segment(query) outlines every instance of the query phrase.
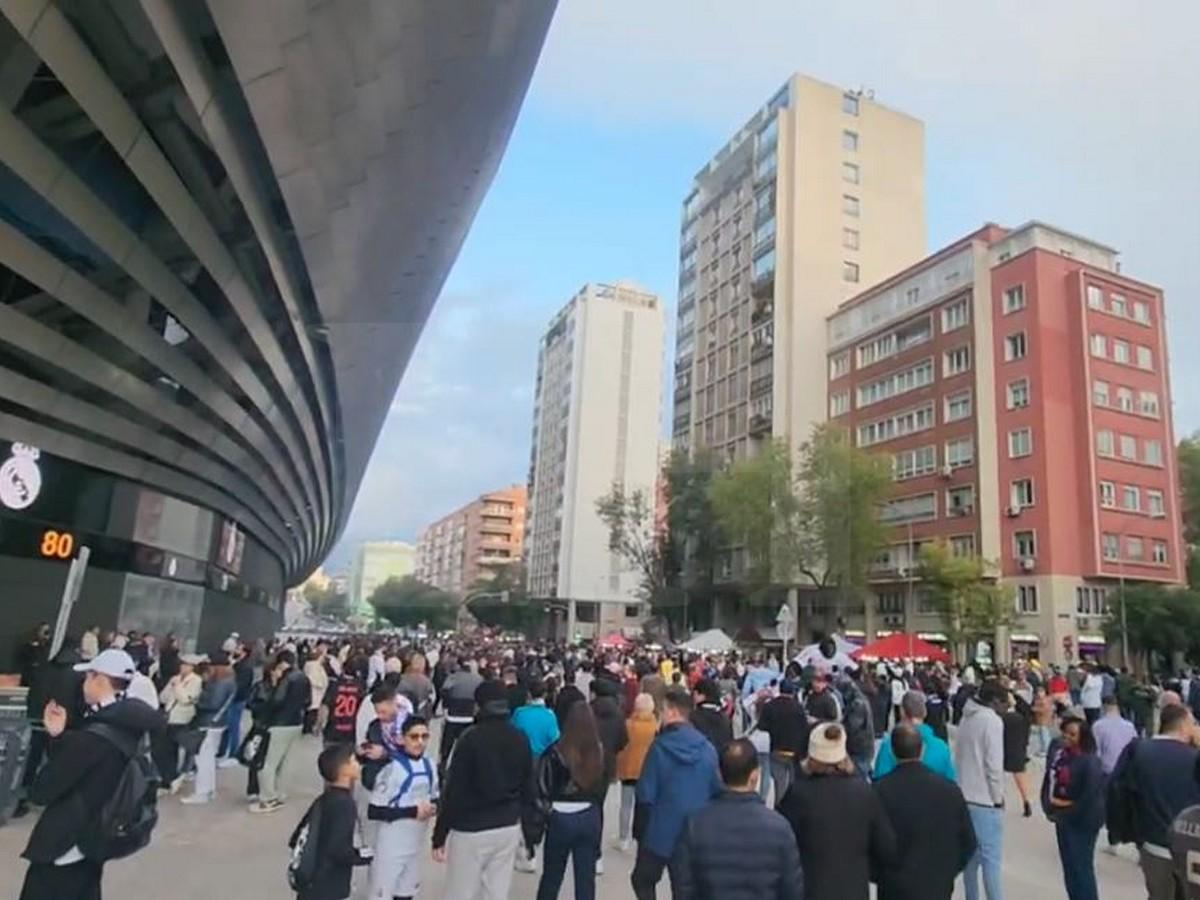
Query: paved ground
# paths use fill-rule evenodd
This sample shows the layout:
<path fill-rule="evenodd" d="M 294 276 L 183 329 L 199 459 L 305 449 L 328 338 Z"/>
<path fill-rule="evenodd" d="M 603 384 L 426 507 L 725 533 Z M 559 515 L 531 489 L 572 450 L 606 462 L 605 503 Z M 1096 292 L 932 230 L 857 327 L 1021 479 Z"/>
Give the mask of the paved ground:
<path fill-rule="evenodd" d="M 242 768 L 220 772 L 220 798 L 209 806 L 183 806 L 170 797 L 161 802 L 162 818 L 151 847 L 132 859 L 112 864 L 105 875 L 105 896 L 113 897 L 163 896 L 174 900 L 210 900 L 215 896 L 235 900 L 284 900 L 293 896 L 287 889 L 285 875 L 287 837 L 317 788 L 315 739 L 306 739 L 291 756 L 285 782 L 292 798 L 282 811 L 264 816 L 250 815 L 240 801 L 246 782 Z M 1052 829 L 1040 815 L 1028 820 L 1019 817 L 1015 797 L 1008 806 L 1005 882 L 1009 900 L 1061 900 L 1065 897 Z M 1134 900 L 1145 896 L 1138 869 L 1125 847 L 1119 859 L 1098 852 L 1097 867 L 1103 900 Z M 25 866 L 18 857 L 32 823 L 28 819 L 0 828 L 0 900 L 17 900 Z M 624 900 L 633 896 L 627 881 L 633 857 L 608 848 L 605 856 L 606 872 L 597 886 L 600 900 Z M 421 900 L 441 898 L 442 868 L 430 860 Z M 536 876 L 515 874 L 511 900 L 535 897 Z M 612 791 L 606 823 L 615 830 L 617 791 Z M 569 874 L 561 896 L 572 897 Z M 659 892 L 661 898 L 670 895 L 665 882 Z M 961 882 L 956 897 L 962 896 Z"/>

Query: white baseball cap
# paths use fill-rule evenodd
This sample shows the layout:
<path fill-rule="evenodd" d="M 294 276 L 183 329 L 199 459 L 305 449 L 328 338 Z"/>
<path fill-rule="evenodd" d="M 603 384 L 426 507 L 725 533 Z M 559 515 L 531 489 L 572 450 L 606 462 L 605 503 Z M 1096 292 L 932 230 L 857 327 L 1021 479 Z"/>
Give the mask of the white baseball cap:
<path fill-rule="evenodd" d="M 94 672 L 115 678 L 131 680 L 136 672 L 136 667 L 131 656 L 123 650 L 110 648 L 103 651 L 92 660 L 73 666 L 75 672 Z"/>

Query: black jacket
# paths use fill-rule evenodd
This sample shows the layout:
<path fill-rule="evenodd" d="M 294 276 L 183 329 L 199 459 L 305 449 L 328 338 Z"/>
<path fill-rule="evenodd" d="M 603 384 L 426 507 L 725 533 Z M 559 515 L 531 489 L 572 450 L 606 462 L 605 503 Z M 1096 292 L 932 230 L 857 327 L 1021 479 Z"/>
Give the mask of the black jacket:
<path fill-rule="evenodd" d="M 953 893 L 954 881 L 976 849 L 976 838 L 965 801 L 958 786 L 919 763 L 902 763 L 873 786 L 889 817 L 896 835 L 898 854 L 895 864 L 882 867 L 879 872 L 879 900 L 949 900 Z"/>
<path fill-rule="evenodd" d="M 854 775 L 809 775 L 799 774 L 778 809 L 789 822 L 795 836 L 805 877 L 805 900 L 868 900 L 870 871 L 893 862 L 896 854 L 896 836 L 880 799 L 866 782 Z"/>
<path fill-rule="evenodd" d="M 540 842 L 546 831 L 552 804 L 557 801 L 604 804 L 607 782 L 602 776 L 595 784 L 585 788 L 576 782 L 566 762 L 560 754 L 558 741 L 542 754 L 535 765 L 533 801 L 522 810 L 522 829 L 527 843 L 532 846 Z"/>
<path fill-rule="evenodd" d="M 702 703 L 695 708 L 691 716 L 690 721 L 713 745 L 719 755 L 732 740 L 732 722 L 715 703 Z"/>
<path fill-rule="evenodd" d="M 356 804 L 350 791 L 334 787 L 326 787 L 325 792 L 313 804 L 321 804 L 320 821 L 318 832 L 319 861 L 316 877 L 310 889 L 299 893 L 298 900 L 344 900 L 350 896 L 352 871 L 353 867 L 368 864 L 370 860 L 362 857 L 354 842 L 357 813 Z"/>
<path fill-rule="evenodd" d="M 249 699 L 253 688 L 254 670 L 248 655 L 235 662 L 232 667 L 236 686 L 234 698 L 234 703 L 246 703 Z"/>
<path fill-rule="evenodd" d="M 311 686 L 308 678 L 299 669 L 290 669 L 272 692 L 268 704 L 269 711 L 267 724 L 272 727 L 300 726 L 311 702 Z"/>
<path fill-rule="evenodd" d="M 726 791 L 690 818 L 678 846 L 676 864 L 672 869 L 672 883 L 675 900 L 800 900 L 804 896 L 802 871 L 794 837 L 786 819 L 766 806 L 756 793 Z"/>
<path fill-rule="evenodd" d="M 126 764 L 126 756 L 111 740 L 87 729 L 88 722 L 103 723 L 128 734 L 135 741 L 148 732 L 156 732 L 165 727 L 165 715 L 138 700 L 125 699 L 106 706 L 83 720 L 79 727 L 69 729 L 48 743 L 48 762 L 39 772 L 30 791 L 30 801 L 46 807 L 34 828 L 22 856 L 33 863 L 51 863 L 76 845 L 85 828 L 94 821 L 104 803 L 108 800 Z"/>
<path fill-rule="evenodd" d="M 768 702 L 761 711 L 758 723 L 759 730 L 766 732 L 770 738 L 770 748 L 772 752 L 789 752 L 798 758 L 806 757 L 809 738 L 809 725 L 805 712 L 801 707 L 794 694 L 781 694 Z"/>
<path fill-rule="evenodd" d="M 615 778 L 617 754 L 628 744 L 628 735 L 625 717 L 622 709 L 615 697 L 605 694 L 594 699 L 591 704 L 604 752 L 606 782 Z"/>
<path fill-rule="evenodd" d="M 527 737 L 509 723 L 506 700 L 502 704 L 502 712 L 486 711 L 455 742 L 442 794 L 441 810 L 435 825 L 432 844 L 434 848 L 444 846 L 449 831 L 476 832 L 510 826 L 521 821 L 523 811 L 532 803 L 532 755 Z"/>

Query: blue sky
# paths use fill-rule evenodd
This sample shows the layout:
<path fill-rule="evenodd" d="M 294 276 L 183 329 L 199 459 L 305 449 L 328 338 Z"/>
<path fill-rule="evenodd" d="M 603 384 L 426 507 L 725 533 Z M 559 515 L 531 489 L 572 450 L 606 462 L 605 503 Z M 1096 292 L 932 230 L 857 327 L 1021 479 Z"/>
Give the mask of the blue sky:
<path fill-rule="evenodd" d="M 1012 225 L 1037 217 L 1120 248 L 1126 273 L 1167 290 L 1177 433 L 1200 429 L 1200 356 L 1190 351 L 1200 337 L 1200 93 L 1200 61 L 1192 42 L 1200 27 L 1200 4 L 1160 0 L 1149 17 L 1123 0 L 1061 0 L 1050 8 L 999 1 L 826 4 L 791 0 L 562 0 L 505 159 L 449 278 L 397 393 L 341 544 L 327 562 L 336 571 L 363 539 L 414 539 L 422 526 L 490 488 L 526 480 L 537 338 L 551 315 L 585 282 L 633 279 L 674 305 L 680 204 L 693 175 L 793 70 L 843 85 L 873 87 L 878 100 L 926 121 L 926 190 L 931 250 L 990 220 Z"/>

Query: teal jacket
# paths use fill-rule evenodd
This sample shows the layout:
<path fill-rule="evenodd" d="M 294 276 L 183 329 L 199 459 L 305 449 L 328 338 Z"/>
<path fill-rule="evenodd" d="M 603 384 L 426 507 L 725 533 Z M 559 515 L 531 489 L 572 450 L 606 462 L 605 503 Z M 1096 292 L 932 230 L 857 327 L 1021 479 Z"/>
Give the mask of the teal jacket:
<path fill-rule="evenodd" d="M 543 703 L 535 704 L 530 703 L 517 708 L 512 714 L 510 723 L 527 736 L 532 754 L 535 760 L 541 756 L 545 750 L 560 738 L 560 731 L 555 713 Z"/>
<path fill-rule="evenodd" d="M 918 728 L 922 736 L 923 750 L 922 761 L 928 768 L 952 782 L 957 783 L 957 776 L 948 744 L 936 736 L 929 725 L 922 723 Z M 875 762 L 873 776 L 876 781 L 884 777 L 896 768 L 896 760 L 892 749 L 890 734 L 881 741 Z"/>

